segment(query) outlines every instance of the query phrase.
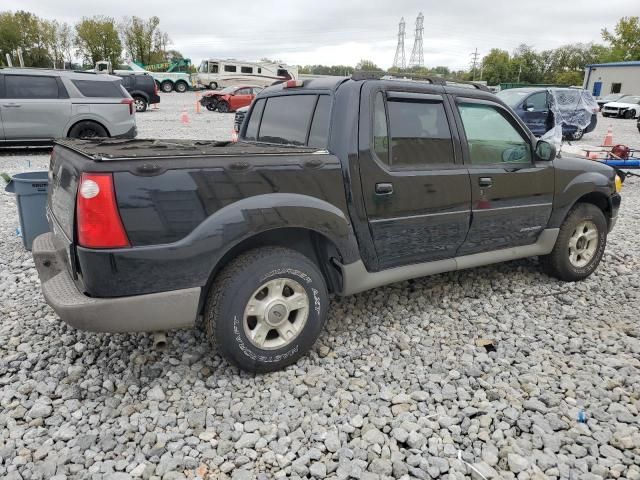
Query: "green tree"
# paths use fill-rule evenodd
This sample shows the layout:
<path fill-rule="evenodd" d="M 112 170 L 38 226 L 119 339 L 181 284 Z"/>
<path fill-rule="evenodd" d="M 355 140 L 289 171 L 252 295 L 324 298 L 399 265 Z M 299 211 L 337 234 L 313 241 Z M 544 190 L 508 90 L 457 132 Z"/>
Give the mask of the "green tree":
<path fill-rule="evenodd" d="M 365 71 L 381 71 L 381 68 L 376 65 L 373 61 L 365 59 L 362 59 L 356 66 L 356 70 Z"/>
<path fill-rule="evenodd" d="M 51 31 L 48 24 L 32 13 L 23 11 L 0 13 L 0 54 L 2 64 L 6 63 L 5 54 L 9 53 L 14 59 L 14 64 L 17 64 L 17 49 L 21 50 L 25 65 L 31 67 L 49 67 L 53 65 L 49 50 L 51 42 Z"/>
<path fill-rule="evenodd" d="M 122 44 L 120 40 L 114 19 L 110 17 L 100 16 L 95 16 L 89 18 L 85 17 L 75 26 L 76 32 L 74 43 L 77 49 L 77 53 L 83 58 L 85 63 L 92 65 L 101 60 L 108 60 L 114 65 L 118 65 L 122 50 Z"/>
<path fill-rule="evenodd" d="M 498 84 L 510 81 L 510 57 L 507 51 L 494 48 L 482 59 L 481 70 L 482 71 L 481 80 L 485 80 L 490 85 L 498 85 Z"/>
<path fill-rule="evenodd" d="M 605 27 L 601 32 L 603 40 L 609 43 L 611 47 L 611 60 L 616 61 L 625 61 L 640 60 L 640 22 L 639 17 L 635 16 L 621 18 L 616 25 L 613 33 L 608 31 Z"/>
<path fill-rule="evenodd" d="M 153 16 L 146 20 L 136 16 L 125 18 L 120 25 L 120 30 L 122 37 L 125 50 L 131 59 L 144 65 L 166 61 L 166 51 L 170 41 L 169 36 L 158 28 L 160 20 L 157 16 Z"/>

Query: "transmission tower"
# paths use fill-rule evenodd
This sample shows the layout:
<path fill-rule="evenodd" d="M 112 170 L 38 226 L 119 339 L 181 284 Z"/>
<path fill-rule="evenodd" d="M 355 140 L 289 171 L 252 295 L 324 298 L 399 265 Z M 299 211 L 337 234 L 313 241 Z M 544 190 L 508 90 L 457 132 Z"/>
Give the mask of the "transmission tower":
<path fill-rule="evenodd" d="M 404 46 L 405 32 L 405 22 L 403 17 L 399 23 L 398 40 L 397 47 L 394 59 L 393 66 L 397 68 L 404 69 L 406 68 L 405 50 Z"/>
<path fill-rule="evenodd" d="M 472 80 L 475 81 L 477 65 L 478 65 L 478 61 L 479 55 L 477 47 L 474 52 L 470 54 L 472 59 L 471 62 L 472 76 L 473 76 Z"/>
<path fill-rule="evenodd" d="M 423 27 L 424 17 L 420 12 L 416 20 L 416 26 L 415 33 L 414 44 L 409 63 L 410 67 L 414 66 L 423 67 L 424 65 L 423 40 L 424 26 Z"/>

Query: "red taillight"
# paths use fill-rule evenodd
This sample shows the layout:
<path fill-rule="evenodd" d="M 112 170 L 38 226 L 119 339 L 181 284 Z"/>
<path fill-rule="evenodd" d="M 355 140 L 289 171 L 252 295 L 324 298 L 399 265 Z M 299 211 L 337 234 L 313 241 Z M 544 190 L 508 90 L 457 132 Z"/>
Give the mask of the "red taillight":
<path fill-rule="evenodd" d="M 304 81 L 302 80 L 288 80 L 283 84 L 283 88 L 291 88 L 302 87 L 304 83 Z"/>
<path fill-rule="evenodd" d="M 154 80 L 154 93 L 156 96 L 159 92 L 158 85 Z"/>
<path fill-rule="evenodd" d="M 78 241 L 80 246 L 90 248 L 121 248 L 130 246 L 125 230 L 120 217 L 117 205 L 112 174 L 108 173 L 82 173 L 77 194 L 77 219 Z"/>
<path fill-rule="evenodd" d="M 123 104 L 128 104 L 129 108 L 129 113 L 131 116 L 134 112 L 134 100 L 131 98 L 123 98 L 120 103 Z"/>

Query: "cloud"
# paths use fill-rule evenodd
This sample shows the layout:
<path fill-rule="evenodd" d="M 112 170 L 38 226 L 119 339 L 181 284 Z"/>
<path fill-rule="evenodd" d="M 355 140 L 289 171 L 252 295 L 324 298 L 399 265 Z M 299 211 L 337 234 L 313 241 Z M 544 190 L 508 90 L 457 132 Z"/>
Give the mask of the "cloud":
<path fill-rule="evenodd" d="M 292 64 L 341 64 L 354 65 L 362 58 L 370 59 L 382 67 L 390 67 L 395 53 L 398 23 L 402 16 L 406 21 L 405 55 L 408 61 L 411 52 L 415 19 L 420 10 L 424 15 L 424 43 L 425 63 L 429 66 L 445 65 L 455 69 L 467 67 L 475 47 L 482 56 L 495 47 L 511 51 L 523 42 L 539 49 L 553 48 L 568 43 L 601 41 L 600 32 L 603 27 L 611 28 L 621 16 L 637 14 L 632 7 L 637 1 L 609 0 L 604 8 L 601 1 L 591 0 L 574 1 L 540 0 L 533 2 L 458 0 L 428 3 L 418 0 L 381 1 L 377 0 L 277 0 L 269 3 L 252 0 L 241 2 L 197 2 L 193 0 L 174 2 L 114 0 L 99 5 L 68 0 L 4 0 L 2 9 L 31 11 L 42 17 L 75 23 L 83 16 L 101 14 L 120 19 L 125 16 L 159 16 L 163 30 L 169 33 L 175 48 L 196 62 L 203 58 L 216 57 L 254 60 L 264 57 L 279 59 Z"/>

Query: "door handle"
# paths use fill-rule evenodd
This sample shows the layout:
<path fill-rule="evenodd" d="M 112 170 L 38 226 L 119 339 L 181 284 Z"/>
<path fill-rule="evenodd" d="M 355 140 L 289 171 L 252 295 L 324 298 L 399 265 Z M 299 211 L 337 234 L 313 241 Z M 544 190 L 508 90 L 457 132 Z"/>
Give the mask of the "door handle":
<path fill-rule="evenodd" d="M 4 107 L 11 108 L 18 108 L 22 106 L 19 104 L 14 103 L 10 103 L 9 104 L 5 104 L 1 105 Z"/>
<path fill-rule="evenodd" d="M 490 177 L 480 177 L 478 181 L 479 186 L 481 187 L 485 187 L 487 188 L 492 186 L 493 184 L 492 178 Z"/>
<path fill-rule="evenodd" d="M 378 195 L 389 195 L 393 193 L 393 185 L 390 183 L 377 183 L 375 186 L 375 193 Z"/>

